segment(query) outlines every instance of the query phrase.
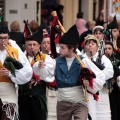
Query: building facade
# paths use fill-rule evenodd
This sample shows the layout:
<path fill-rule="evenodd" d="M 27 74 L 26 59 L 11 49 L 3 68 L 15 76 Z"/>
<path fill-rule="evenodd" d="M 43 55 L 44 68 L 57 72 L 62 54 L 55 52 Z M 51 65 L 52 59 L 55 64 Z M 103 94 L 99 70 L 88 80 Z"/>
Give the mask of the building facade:
<path fill-rule="evenodd" d="M 84 19 L 89 20 L 95 20 L 100 12 L 100 11 L 104 9 L 105 15 L 105 19 L 107 19 L 108 11 L 110 14 L 110 9 L 112 0 L 54 0 L 56 1 L 60 4 L 64 5 L 64 9 L 63 16 L 64 25 L 65 30 L 68 30 L 75 22 L 77 13 L 80 11 L 82 11 L 84 14 Z M 10 25 L 12 21 L 17 20 L 20 22 L 21 27 L 21 31 L 23 31 L 24 27 L 24 25 L 23 20 L 27 20 L 29 21 L 34 20 L 32 19 L 38 20 L 39 23 L 41 23 L 41 2 L 48 1 L 46 0 L 0 0 L 0 7 L 4 8 L 3 9 L 4 15 L 5 20 L 8 21 L 8 25 Z M 48 0 L 51 1 L 55 1 L 53 0 Z"/>

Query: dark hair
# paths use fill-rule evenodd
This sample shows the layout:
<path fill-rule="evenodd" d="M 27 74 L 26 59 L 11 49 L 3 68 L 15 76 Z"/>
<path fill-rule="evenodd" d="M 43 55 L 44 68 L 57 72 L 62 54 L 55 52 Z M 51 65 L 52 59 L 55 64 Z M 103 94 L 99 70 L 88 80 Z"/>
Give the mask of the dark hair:
<path fill-rule="evenodd" d="M 64 9 L 64 6 L 62 5 L 58 5 L 57 8 L 58 11 Z"/>
<path fill-rule="evenodd" d="M 76 48 L 77 50 L 78 45 L 71 45 L 67 44 L 68 49 L 74 48 L 73 52 L 76 53 Z"/>
<path fill-rule="evenodd" d="M 100 13 L 98 17 L 99 20 L 100 16 L 104 17 L 103 13 Z"/>
<path fill-rule="evenodd" d="M 78 14 L 77 12 L 77 18 L 83 18 L 83 12 L 79 12 Z"/>
<path fill-rule="evenodd" d="M 102 33 L 102 29 L 101 28 L 97 28 L 94 30 L 94 34 L 95 33 L 99 31 Z"/>
<path fill-rule="evenodd" d="M 114 47 L 112 42 L 111 41 L 107 41 L 106 40 L 105 45 L 109 45 L 112 46 L 112 47 L 114 51 Z"/>

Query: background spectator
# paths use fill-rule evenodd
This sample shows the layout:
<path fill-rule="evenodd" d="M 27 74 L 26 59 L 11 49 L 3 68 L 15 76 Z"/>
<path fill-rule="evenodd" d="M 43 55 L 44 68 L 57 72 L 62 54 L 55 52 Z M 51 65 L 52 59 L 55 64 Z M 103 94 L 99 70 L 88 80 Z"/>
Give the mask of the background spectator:
<path fill-rule="evenodd" d="M 84 48 L 84 39 L 87 35 L 92 34 L 92 31 L 96 24 L 97 23 L 93 20 L 89 20 L 88 22 L 87 20 L 86 26 L 88 30 L 82 33 L 80 37 L 79 47 L 78 45 L 78 47 L 80 51 Z"/>
<path fill-rule="evenodd" d="M 21 49 L 23 51 L 24 51 L 24 47 L 23 46 L 25 42 L 24 35 L 21 31 L 20 33 L 20 25 L 18 21 L 13 21 L 10 26 L 10 31 L 9 36 L 10 34 L 10 39 L 15 40 L 13 41 L 17 41 L 16 42 Z"/>
<path fill-rule="evenodd" d="M 96 20 L 96 25 L 100 25 L 103 26 L 104 24 L 104 17 L 103 13 L 100 13 L 97 19 Z"/>
<path fill-rule="evenodd" d="M 57 12 L 57 16 L 59 17 L 59 20 L 63 26 L 63 15 L 62 14 L 64 10 L 64 6 L 62 5 L 58 5 L 56 9 Z"/>
<path fill-rule="evenodd" d="M 32 20 L 30 23 L 30 28 L 32 32 L 33 33 L 37 31 L 39 26 L 38 22 L 36 20 Z"/>
<path fill-rule="evenodd" d="M 86 26 L 86 22 L 83 18 L 83 14 L 84 13 L 81 12 L 77 13 L 77 19 L 75 23 L 77 27 L 77 29 L 79 33 L 80 36 L 83 32 L 87 31 L 87 28 L 84 26 Z"/>

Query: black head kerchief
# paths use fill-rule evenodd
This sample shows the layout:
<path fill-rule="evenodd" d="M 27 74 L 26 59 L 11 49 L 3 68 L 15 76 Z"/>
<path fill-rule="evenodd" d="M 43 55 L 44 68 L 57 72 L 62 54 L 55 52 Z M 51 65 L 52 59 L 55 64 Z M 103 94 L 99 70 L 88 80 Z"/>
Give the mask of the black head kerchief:
<path fill-rule="evenodd" d="M 113 29 L 118 28 L 118 24 L 117 21 L 116 16 L 115 14 L 113 21 L 109 24 L 108 24 L 107 28 L 109 29 Z"/>
<path fill-rule="evenodd" d="M 6 22 L 0 22 L 0 34 L 5 33 L 9 33 L 9 30 Z"/>
<path fill-rule="evenodd" d="M 107 41 L 106 40 L 105 45 L 109 45 L 112 46 L 113 50 L 114 50 L 113 42 L 109 41 Z"/>
<path fill-rule="evenodd" d="M 59 42 L 59 43 L 64 44 L 73 45 L 77 45 L 79 42 L 79 33 L 78 33 L 76 25 L 73 25 L 61 38 Z"/>
<path fill-rule="evenodd" d="M 43 29 L 38 29 L 35 33 L 27 38 L 26 41 L 37 41 L 40 45 L 43 39 Z"/>

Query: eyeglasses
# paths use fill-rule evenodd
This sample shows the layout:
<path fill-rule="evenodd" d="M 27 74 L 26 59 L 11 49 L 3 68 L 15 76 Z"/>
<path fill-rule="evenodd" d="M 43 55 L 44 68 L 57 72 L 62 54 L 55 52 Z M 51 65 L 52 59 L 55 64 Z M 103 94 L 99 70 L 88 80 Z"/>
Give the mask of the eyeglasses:
<path fill-rule="evenodd" d="M 38 46 L 40 44 L 25 44 L 30 47 L 33 46 Z"/>
<path fill-rule="evenodd" d="M 7 36 L 5 37 L 0 37 L 0 40 L 6 40 L 10 38 Z"/>
<path fill-rule="evenodd" d="M 109 47 L 104 49 L 107 50 L 108 49 L 109 50 L 113 49 Z"/>

